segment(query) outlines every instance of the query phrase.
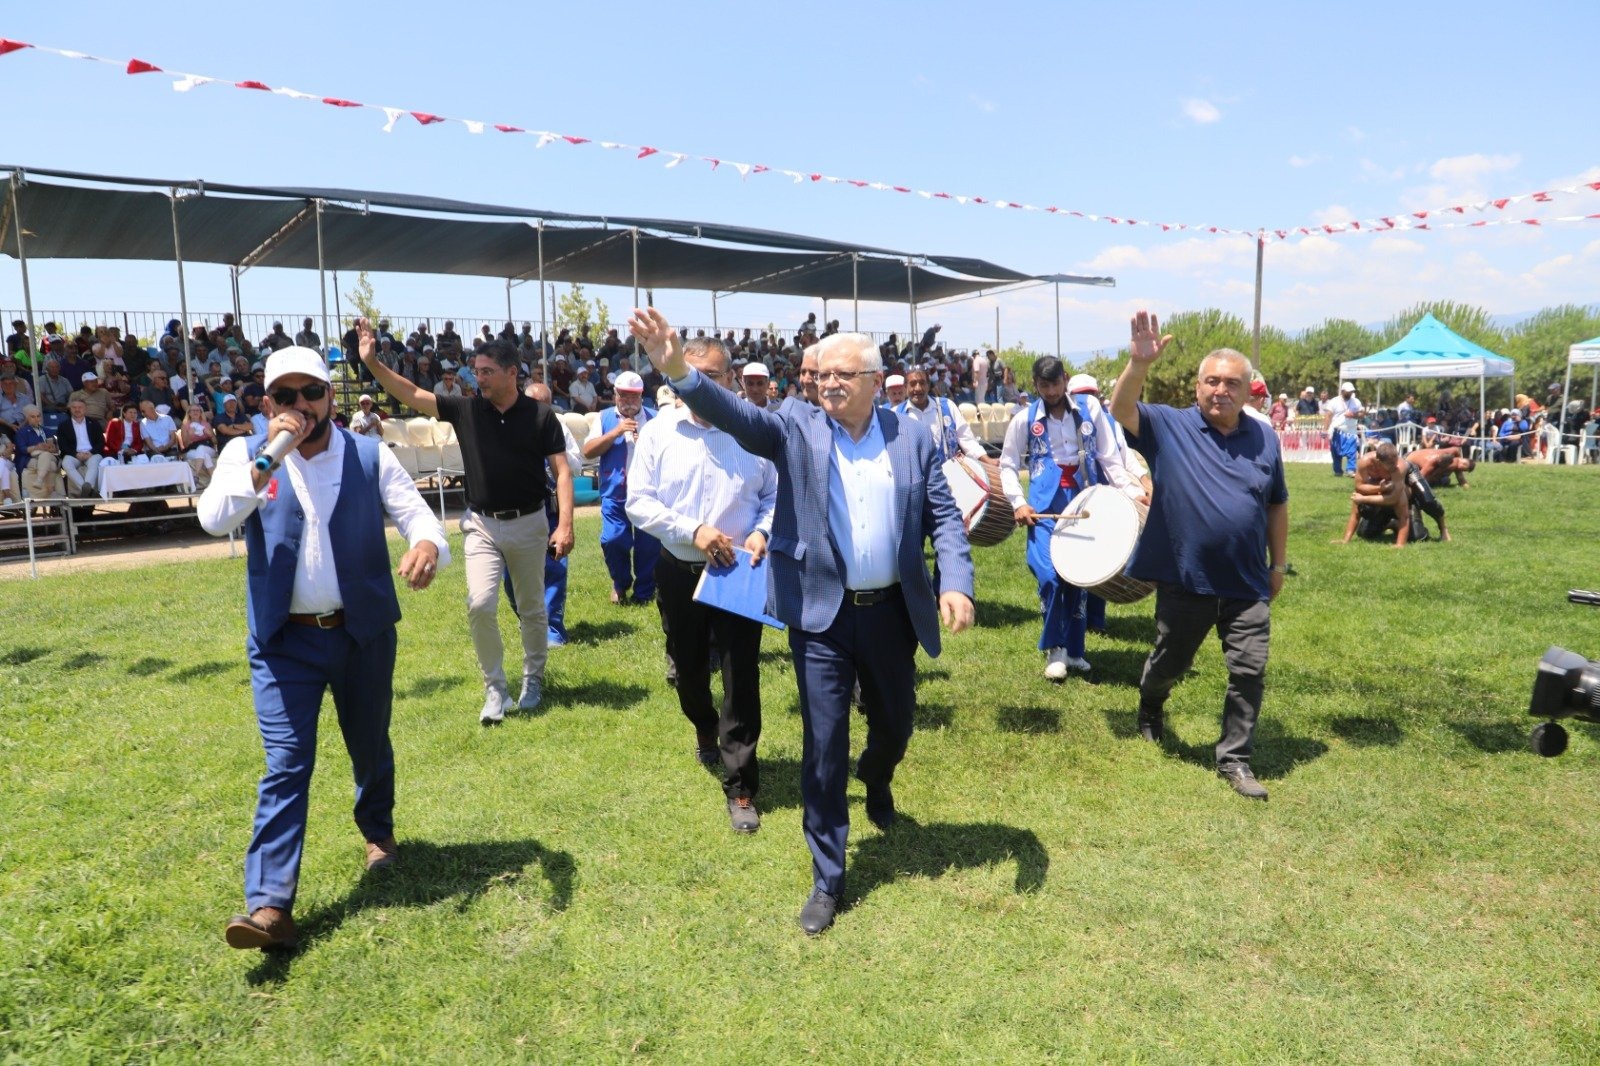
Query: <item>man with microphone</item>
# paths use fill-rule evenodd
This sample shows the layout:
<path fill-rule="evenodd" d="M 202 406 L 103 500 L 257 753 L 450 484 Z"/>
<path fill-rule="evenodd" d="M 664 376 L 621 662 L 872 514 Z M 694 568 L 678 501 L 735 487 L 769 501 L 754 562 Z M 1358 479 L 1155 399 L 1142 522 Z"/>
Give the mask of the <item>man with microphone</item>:
<path fill-rule="evenodd" d="M 444 530 L 387 447 L 334 426 L 328 370 L 318 352 L 292 345 L 268 356 L 265 376 L 268 446 L 252 455 L 253 438 L 236 438 L 225 447 L 199 506 L 200 524 L 215 536 L 243 527 L 247 548 L 247 651 L 256 713 L 266 755 L 252 840 L 245 856 L 246 913 L 228 922 L 224 939 L 235 948 L 286 949 L 298 943 L 292 916 L 303 846 L 320 708 L 325 691 L 331 692 L 356 783 L 355 821 L 366 842 L 366 868 L 390 866 L 399 856 L 393 828 L 395 770 L 389 728 L 400 609 L 389 567 L 390 554 L 383 520 L 387 513 L 409 545 L 397 569 L 412 590 L 426 589 L 449 556 Z"/>

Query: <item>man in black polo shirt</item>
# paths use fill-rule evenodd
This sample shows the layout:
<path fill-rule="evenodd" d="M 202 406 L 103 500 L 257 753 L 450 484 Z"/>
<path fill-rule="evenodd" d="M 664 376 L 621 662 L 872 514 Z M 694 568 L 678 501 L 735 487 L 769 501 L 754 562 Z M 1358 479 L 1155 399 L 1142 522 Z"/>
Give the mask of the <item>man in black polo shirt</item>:
<path fill-rule="evenodd" d="M 470 629 L 487 693 L 479 720 L 487 726 L 502 721 L 510 702 L 497 609 L 502 574 L 509 571 L 517 591 L 517 610 L 523 648 L 522 686 L 517 708 L 530 711 L 539 705 L 547 653 L 547 622 L 543 578 L 547 554 L 565 558 L 574 544 L 572 474 L 567 462 L 563 429 L 553 409 L 522 394 L 517 387 L 518 353 L 510 342 L 492 341 L 472 356 L 480 396 L 443 397 L 417 387 L 378 359 L 376 337 L 365 319 L 357 321 L 360 360 L 400 403 L 455 426 L 462 453 L 468 508 L 462 518 Z M 545 513 L 547 460 L 555 476 L 559 511 L 555 531 L 550 530 Z"/>

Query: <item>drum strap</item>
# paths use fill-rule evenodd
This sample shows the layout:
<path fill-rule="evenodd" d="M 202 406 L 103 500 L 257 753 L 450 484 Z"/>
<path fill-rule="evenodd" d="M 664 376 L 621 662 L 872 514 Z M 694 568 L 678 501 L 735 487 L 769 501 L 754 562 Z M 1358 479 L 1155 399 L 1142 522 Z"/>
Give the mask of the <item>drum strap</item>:
<path fill-rule="evenodd" d="M 964 524 L 970 528 L 977 515 L 986 507 L 989 501 L 990 485 L 987 479 L 981 476 L 966 463 L 960 463 L 961 470 L 969 479 L 983 490 L 983 494 L 977 501 L 963 516 Z"/>

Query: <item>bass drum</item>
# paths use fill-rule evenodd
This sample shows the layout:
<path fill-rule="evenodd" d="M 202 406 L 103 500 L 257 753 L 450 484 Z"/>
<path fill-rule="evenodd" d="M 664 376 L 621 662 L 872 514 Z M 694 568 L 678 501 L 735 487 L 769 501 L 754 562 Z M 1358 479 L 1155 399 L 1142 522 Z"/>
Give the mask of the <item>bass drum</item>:
<path fill-rule="evenodd" d="M 981 463 L 963 454 L 942 463 L 942 470 L 963 520 L 970 544 L 975 547 L 995 546 L 1007 539 L 1016 528 L 1013 508 L 1000 488 L 998 468 L 992 464 Z"/>
<path fill-rule="evenodd" d="M 1098 485 L 1078 494 L 1069 504 L 1062 519 L 1056 521 L 1050 547 L 1052 564 L 1061 578 L 1110 602 L 1123 604 L 1136 602 L 1153 593 L 1154 584 L 1127 576 L 1124 572 L 1142 533 L 1149 509 L 1112 486 Z M 1074 519 L 1069 516 L 1080 514 L 1086 517 Z"/>

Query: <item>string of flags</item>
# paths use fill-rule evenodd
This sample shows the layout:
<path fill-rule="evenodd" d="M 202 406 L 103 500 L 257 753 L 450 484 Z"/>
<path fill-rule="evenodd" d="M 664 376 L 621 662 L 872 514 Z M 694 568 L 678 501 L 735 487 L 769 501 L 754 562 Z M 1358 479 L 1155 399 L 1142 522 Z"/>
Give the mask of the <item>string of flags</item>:
<path fill-rule="evenodd" d="M 141 59 L 114 60 L 85 53 L 0 38 L 0 56 L 24 50 L 107 65 L 134 76 L 152 74 L 170 78 L 174 91 L 186 93 L 203 86 L 216 85 L 341 108 L 376 111 L 384 116 L 383 132 L 391 133 L 408 119 L 424 127 L 441 124 L 461 125 L 471 134 L 496 133 L 534 137 L 536 150 L 555 145 L 576 148 L 586 146 L 632 155 L 638 161 L 654 159 L 668 170 L 687 162 L 708 165 L 712 172 L 727 166 L 742 179 L 768 174 L 789 178 L 794 184 L 839 185 L 974 206 L 1038 213 L 1119 226 L 1156 228 L 1162 231 L 1245 236 L 1266 242 L 1281 242 L 1312 236 L 1399 231 L 1426 231 L 1499 226 L 1539 226 L 1600 220 L 1600 212 L 1536 217 L 1507 212 L 1522 204 L 1547 204 L 1563 198 L 1600 191 L 1600 181 L 1366 219 L 1298 226 L 1249 229 L 1202 224 L 1161 222 L 976 195 L 959 194 L 732 160 L 727 158 L 456 117 L 398 107 L 372 104 L 267 84 L 259 80 L 222 78 L 170 70 Z"/>

